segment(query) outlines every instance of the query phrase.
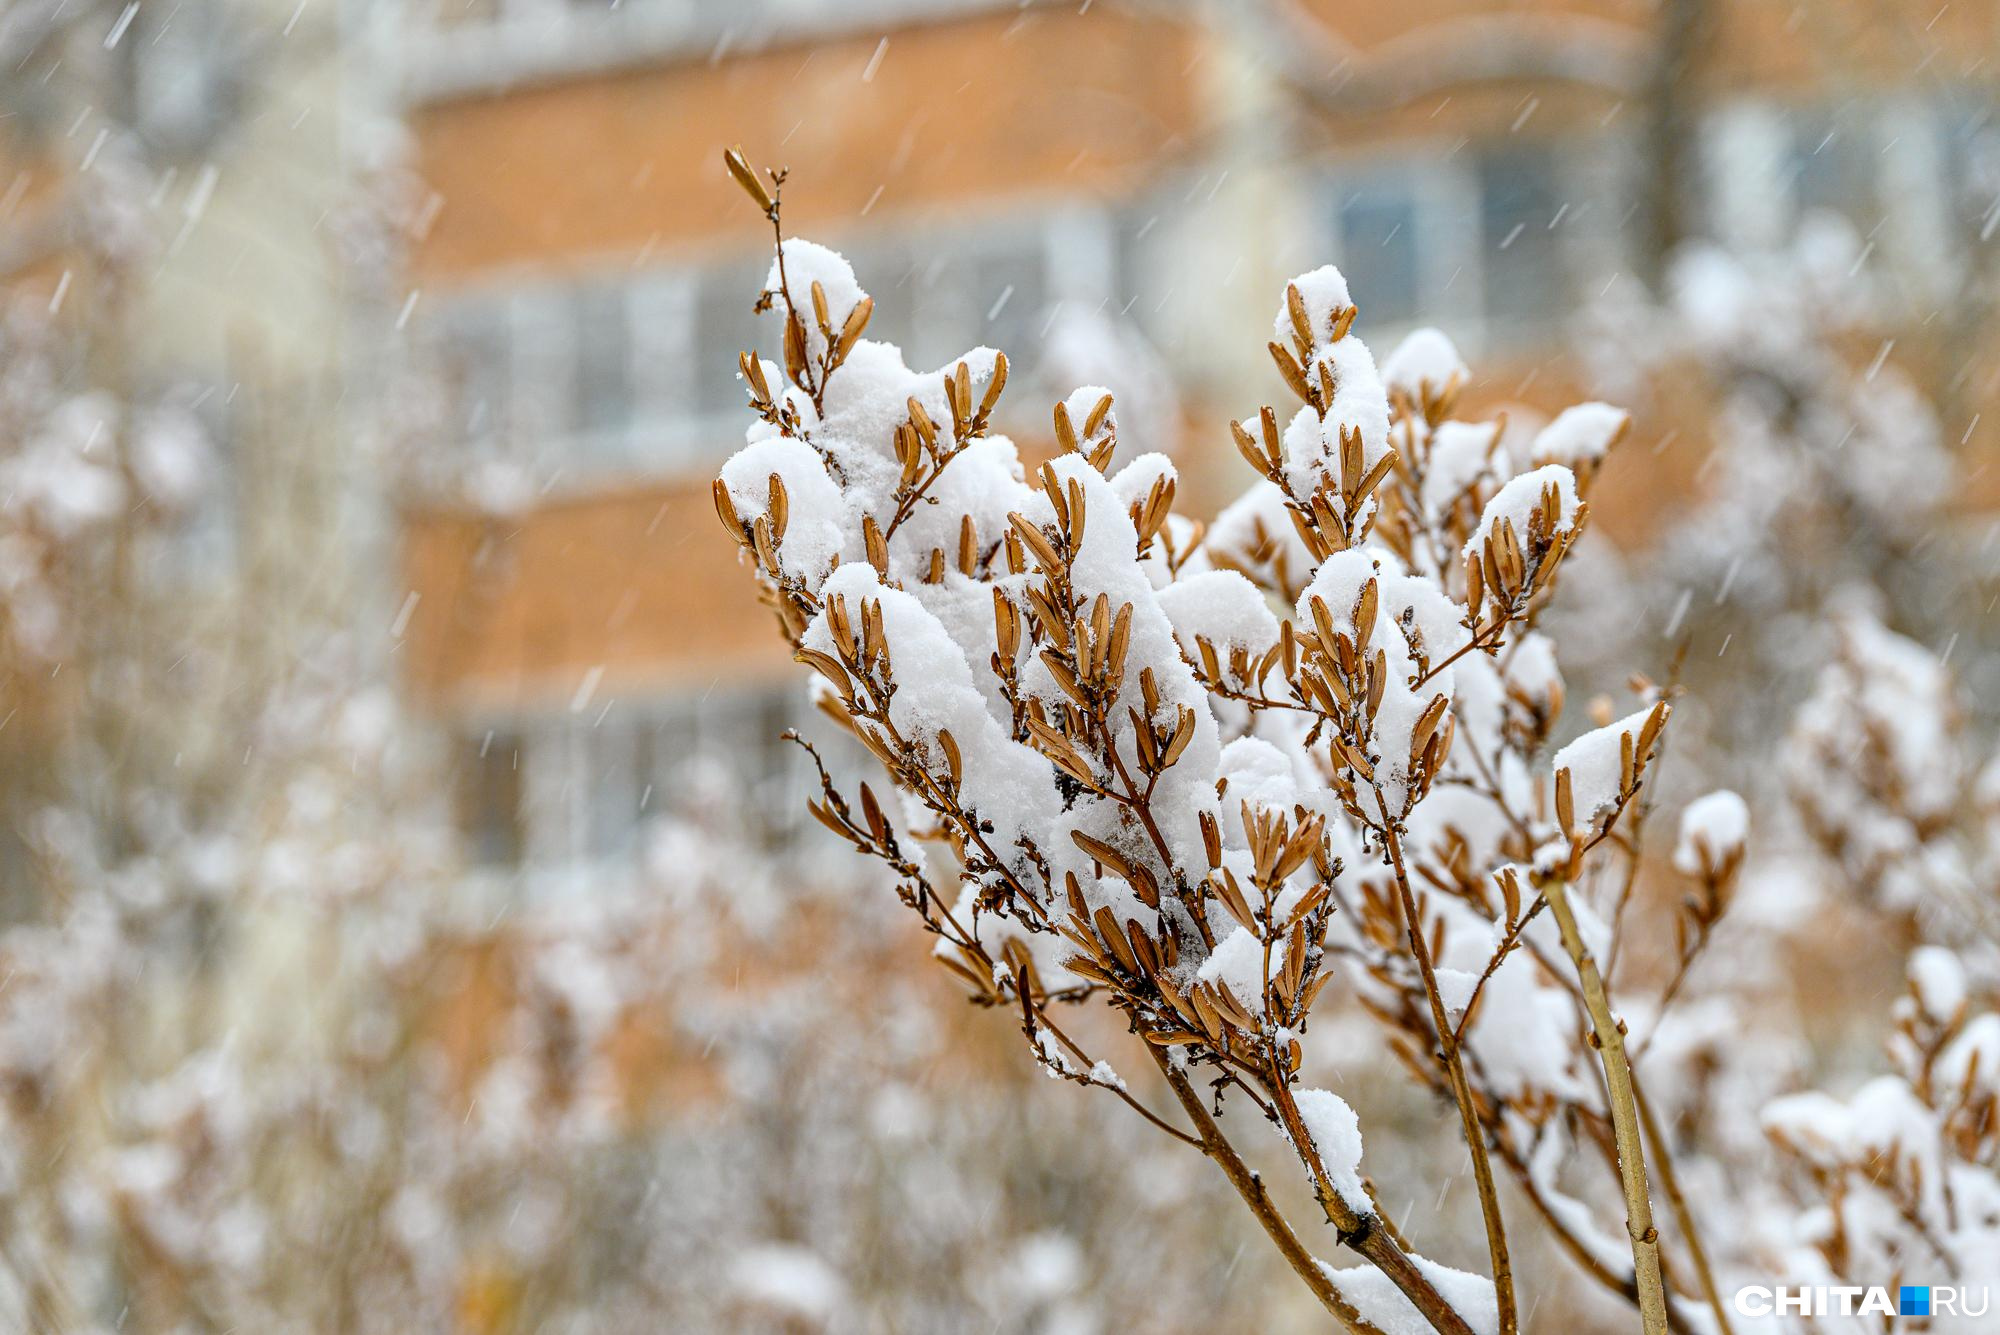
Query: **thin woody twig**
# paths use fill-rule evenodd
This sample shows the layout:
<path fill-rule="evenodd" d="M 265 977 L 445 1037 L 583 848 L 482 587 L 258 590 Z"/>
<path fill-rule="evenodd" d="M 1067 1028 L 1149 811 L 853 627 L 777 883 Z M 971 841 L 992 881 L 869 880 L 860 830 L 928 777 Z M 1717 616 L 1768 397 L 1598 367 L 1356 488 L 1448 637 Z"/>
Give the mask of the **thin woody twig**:
<path fill-rule="evenodd" d="M 1486 1233 L 1499 1314 L 1499 1331 L 1507 1335 L 1519 1328 L 1512 1278 L 1512 1266 L 1499 1199 L 1488 1156 L 1484 1126 L 1465 1069 L 1456 1030 L 1450 1024 L 1404 861 L 1400 838 L 1379 786 L 1373 789 L 1381 822 L 1379 829 L 1389 850 L 1396 885 L 1403 909 L 1410 948 L 1418 964 L 1437 1037 L 1439 1049 L 1460 1114 L 1463 1133 L 1470 1155 Z"/>
<path fill-rule="evenodd" d="M 1218 1164 L 1280 1251 L 1320 1301 L 1352 1331 L 1367 1335 L 1379 1335 L 1332 1283 L 1324 1266 L 1304 1247 L 1271 1200 L 1259 1177 L 1241 1159 L 1183 1073 L 1175 1069 L 1164 1050 L 1148 1049 L 1200 1133 L 1210 1158 Z M 1343 1244 L 1382 1270 L 1440 1335 L 1473 1335 L 1472 1328 L 1372 1216 L 1357 1215 L 1334 1195 L 1327 1211 Z M 1299 1132 L 1305 1144 L 1311 1143 L 1301 1124 Z"/>
<path fill-rule="evenodd" d="M 1704 1295 L 1716 1319 L 1721 1335 L 1733 1335 L 1726 1305 L 1723 1301 L 1695 1218 L 1681 1190 L 1670 1150 L 1635 1069 L 1631 1075 L 1634 1100 L 1662 1189 L 1674 1214 Z"/>
<path fill-rule="evenodd" d="M 1591 1024 L 1592 1045 L 1599 1051 L 1617 1144 L 1619 1170 L 1626 1203 L 1642 1327 L 1648 1335 L 1662 1335 L 1668 1328 L 1665 1292 L 1661 1273 L 1658 1233 L 1652 1218 L 1644 1153 L 1630 1068 L 1625 1057 L 1623 1024 L 1614 1015 L 1594 957 L 1581 935 L 1569 900 L 1567 878 L 1558 875 L 1542 888 L 1579 978 Z"/>

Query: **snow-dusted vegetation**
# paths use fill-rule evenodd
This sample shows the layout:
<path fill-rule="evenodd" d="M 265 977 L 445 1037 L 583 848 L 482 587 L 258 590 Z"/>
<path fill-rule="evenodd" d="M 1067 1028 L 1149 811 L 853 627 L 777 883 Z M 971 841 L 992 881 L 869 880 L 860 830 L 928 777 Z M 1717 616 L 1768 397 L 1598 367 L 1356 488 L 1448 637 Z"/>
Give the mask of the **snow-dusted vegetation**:
<path fill-rule="evenodd" d="M 971 0 L 438 0 L 0 0 L 0 1334 L 729 1335 L 1422 1335 L 1984 1335 L 2000 1248 L 2000 377 L 1991 349 L 2000 284 L 2000 31 L 1983 5 L 1157 4 Z"/>
<path fill-rule="evenodd" d="M 1467 372 L 1444 334 L 1416 333 L 1377 366 L 1342 274 L 1320 267 L 1277 293 L 1268 351 L 1293 399 L 1228 427 L 1255 480 L 1207 525 L 1177 513 L 1174 464 L 1122 434 L 1113 395 L 1084 386 L 1049 409 L 1055 454 L 1037 465 L 991 424 L 1009 379 L 1006 351 L 979 347 L 931 371 L 866 336 L 874 306 L 837 253 L 782 234 L 779 173 L 761 174 L 733 153 L 728 165 L 779 235 L 761 306 L 777 310 L 784 346 L 739 365 L 755 422 L 715 485 L 716 504 L 831 715 L 846 725 L 888 782 L 824 780 L 812 814 L 872 859 L 971 999 L 1018 1027 L 1034 1060 L 1212 1162 L 1302 1284 L 1349 1329 L 1513 1332 L 1525 1319 L 1517 1250 L 1547 1243 L 1648 1331 L 1730 1330 L 1737 1284 L 1775 1273 L 1867 1286 L 1935 1264 L 1972 1274 L 1995 1245 L 1992 1064 L 1967 920 L 1911 955 L 1911 999 L 1895 1008 L 1888 1074 L 1844 1097 L 1794 1092 L 1798 1039 L 1777 1010 L 1749 1020 L 1777 971 L 1754 960 L 1805 928 L 1784 898 L 1812 861 L 1756 866 L 1757 823 L 1735 792 L 1689 802 L 1657 855 L 1686 886 L 1670 946 L 1631 942 L 1633 888 L 1648 855 L 1649 782 L 1672 738 L 1676 685 L 1633 680 L 1634 702 L 1558 748 L 1564 677 L 1541 615 L 1580 563 L 1593 481 L 1629 426 L 1621 410 L 1586 403 L 1528 437 L 1457 413 Z M 1922 648 L 1856 618 L 1799 714 L 1784 760 L 1825 869 L 1892 905 L 1992 881 L 1992 787 L 1954 722 L 1949 674 Z M 1454 1112 L 1456 1157 L 1381 1172 L 1378 1133 L 1349 1106 L 1395 1066 Z M 1469 1174 L 1485 1244 L 1476 1274 L 1438 1263 L 1397 1207 Z M 1248 1164 L 1274 1138 L 1288 1148 L 1324 1219 L 1288 1213 Z M 1371 1041 L 1333 1017 L 1360 1013 L 1378 1026 Z M 1639 982 L 1633 955 L 1651 955 L 1666 977 Z M 1703 970 L 1708 952 L 1733 954 L 1735 969 Z"/>

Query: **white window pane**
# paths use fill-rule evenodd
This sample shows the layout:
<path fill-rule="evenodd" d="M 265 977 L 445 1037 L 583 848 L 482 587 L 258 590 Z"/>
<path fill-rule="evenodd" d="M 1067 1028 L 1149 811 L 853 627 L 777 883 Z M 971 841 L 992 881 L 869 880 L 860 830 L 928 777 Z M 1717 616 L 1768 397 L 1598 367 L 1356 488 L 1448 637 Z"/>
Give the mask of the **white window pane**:
<path fill-rule="evenodd" d="M 764 359 L 782 363 L 781 325 L 776 315 L 758 316 L 753 308 L 767 271 L 766 263 L 760 261 L 714 267 L 700 275 L 690 364 L 695 378 L 697 412 L 704 417 L 719 417 L 745 411 L 745 390 L 736 370 L 740 352 L 754 351 Z"/>
<path fill-rule="evenodd" d="M 631 340 L 624 286 L 600 282 L 581 286 L 574 295 L 574 316 L 576 323 L 575 421 L 583 431 L 618 431 L 629 424 L 632 405 Z"/>
<path fill-rule="evenodd" d="M 1366 327 L 1374 328 L 1411 323 L 1418 317 L 1420 307 L 1417 203 L 1406 182 L 1384 180 L 1341 191 L 1337 210 L 1343 273 Z"/>
<path fill-rule="evenodd" d="M 1513 321 L 1542 322 L 1562 314 L 1570 305 L 1561 249 L 1558 212 L 1563 205 L 1553 153 L 1547 147 L 1522 145 L 1488 152 L 1478 160 L 1484 307 L 1489 323 Z"/>

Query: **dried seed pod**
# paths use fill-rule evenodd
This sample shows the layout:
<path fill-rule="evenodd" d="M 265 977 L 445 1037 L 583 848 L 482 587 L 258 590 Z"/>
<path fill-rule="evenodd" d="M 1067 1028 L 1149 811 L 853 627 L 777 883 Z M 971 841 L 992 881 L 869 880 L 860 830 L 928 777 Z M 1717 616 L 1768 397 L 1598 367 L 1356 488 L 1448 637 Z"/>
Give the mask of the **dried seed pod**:
<path fill-rule="evenodd" d="M 739 372 L 745 380 L 750 385 L 754 402 L 761 405 L 769 403 L 770 395 L 767 382 L 762 367 L 761 361 L 749 352 L 741 352 L 738 357 Z"/>
<path fill-rule="evenodd" d="M 1032 554 L 1040 567 L 1046 572 L 1054 572 L 1063 569 L 1063 563 L 1055 548 L 1039 528 L 1022 515 L 1017 512 L 1009 515 L 1012 530 Z"/>
<path fill-rule="evenodd" d="M 1251 467 L 1260 473 L 1268 473 L 1270 467 L 1267 458 L 1257 442 L 1239 421 L 1231 420 L 1230 425 L 1231 433 L 1240 454 Z"/>
<path fill-rule="evenodd" d="M 857 647 L 845 598 L 836 594 L 826 605 L 826 615 L 828 628 L 843 658 L 850 663 L 855 662 L 857 657 Z"/>
<path fill-rule="evenodd" d="M 1113 404 L 1113 397 L 1108 392 L 1100 398 L 1087 418 L 1082 433 L 1087 438 L 1096 435 L 1108 417 Z"/>
<path fill-rule="evenodd" d="M 863 529 L 864 545 L 868 559 L 883 580 L 887 580 L 890 574 L 888 550 L 882 530 L 873 515 L 864 518 Z"/>
<path fill-rule="evenodd" d="M 1243 927 L 1254 932 L 1258 930 L 1257 921 L 1234 876 L 1225 869 L 1208 881 L 1218 899 L 1234 919 Z"/>
<path fill-rule="evenodd" d="M 805 385 L 807 378 L 807 360 L 805 326 L 795 312 L 790 312 L 787 317 L 784 334 L 784 353 L 787 373 L 796 384 Z"/>
<path fill-rule="evenodd" d="M 816 320 L 823 337 L 831 340 L 833 334 L 827 299 L 822 283 L 816 279 L 811 283 L 811 300 Z"/>
<path fill-rule="evenodd" d="M 947 772 L 954 787 L 961 785 L 963 778 L 963 763 L 959 748 L 949 729 L 939 729 L 938 741 L 946 762 Z"/>
<path fill-rule="evenodd" d="M 846 320 L 833 350 L 831 360 L 836 366 L 844 363 L 865 330 L 872 313 L 874 303 L 872 298 L 864 297 L 852 310 Z"/>
<path fill-rule="evenodd" d="M 1422 756 L 1448 709 L 1448 698 L 1440 693 L 1434 697 L 1421 716 L 1412 733 L 1411 754 L 1413 758 Z"/>
<path fill-rule="evenodd" d="M 724 152 L 725 163 L 731 175 L 760 208 L 768 213 L 775 207 L 775 201 L 749 164 L 740 146 L 734 146 Z"/>
<path fill-rule="evenodd" d="M 1121 967 L 1129 974 L 1139 975 L 1138 962 L 1122 929 L 1108 907 L 1100 907 L 1094 912 L 1093 921 L 1099 936 Z"/>
<path fill-rule="evenodd" d="M 874 791 L 867 783 L 863 782 L 860 786 L 860 794 L 865 819 L 874 838 L 879 842 L 886 841 L 889 835 L 889 825 Z"/>
<path fill-rule="evenodd" d="M 1191 708 L 1181 705 L 1178 710 L 1178 719 L 1176 728 L 1162 755 L 1162 769 L 1171 768 L 1185 751 L 1195 736 L 1197 716 Z"/>
<path fill-rule="evenodd" d="M 727 486 L 720 477 L 712 482 L 712 491 L 716 512 L 723 525 L 740 544 L 744 541 L 744 527 L 736 511 L 733 500 Z"/>
<path fill-rule="evenodd" d="M 983 419 L 991 414 L 1007 382 L 1009 366 L 1008 359 L 1004 353 L 996 353 L 993 372 L 979 409 L 979 417 Z"/>
<path fill-rule="evenodd" d="M 972 515 L 966 514 L 961 517 L 957 553 L 957 565 L 960 573 L 970 578 L 976 574 L 978 562 L 977 530 Z"/>
<path fill-rule="evenodd" d="M 1315 393 L 1308 384 L 1302 367 L 1291 351 L 1274 341 L 1267 345 L 1274 362 L 1286 384 L 1300 400 L 1309 403 L 1315 401 Z"/>
<path fill-rule="evenodd" d="M 1314 341 L 1305 304 L 1297 284 L 1287 284 L 1286 293 L 1286 304 L 1298 350 L 1298 355 L 1302 359 L 1310 356 Z"/>
<path fill-rule="evenodd" d="M 802 647 L 796 653 L 796 659 L 811 666 L 829 681 L 843 700 L 851 702 L 854 697 L 852 681 L 843 665 L 831 655 L 811 649 Z"/>
<path fill-rule="evenodd" d="M 906 401 L 909 422 L 921 438 L 926 448 L 935 453 L 938 435 L 936 427 L 929 417 L 923 406 L 915 396 L 909 396 Z"/>
<path fill-rule="evenodd" d="M 781 476 L 774 471 L 768 478 L 768 513 L 771 517 L 773 538 L 781 542 L 787 530 L 789 514 L 789 499 Z"/>
<path fill-rule="evenodd" d="M 1078 438 L 1065 405 L 1057 402 L 1053 411 L 1054 429 L 1058 446 L 1062 453 L 1077 453 L 1080 449 Z"/>

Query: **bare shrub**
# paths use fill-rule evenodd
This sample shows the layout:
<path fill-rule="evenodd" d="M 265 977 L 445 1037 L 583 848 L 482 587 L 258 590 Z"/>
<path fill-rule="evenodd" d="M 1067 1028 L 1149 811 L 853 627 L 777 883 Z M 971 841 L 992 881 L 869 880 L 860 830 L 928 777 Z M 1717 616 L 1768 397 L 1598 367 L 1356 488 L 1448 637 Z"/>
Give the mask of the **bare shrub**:
<path fill-rule="evenodd" d="M 894 797 L 825 780 L 812 814 L 881 864 L 976 1003 L 1014 1014 L 1037 1061 L 1127 1103 L 1160 1133 L 1214 1160 L 1305 1286 L 1352 1329 L 1515 1330 L 1520 1319 L 1497 1177 L 1512 1177 L 1544 1226 L 1591 1278 L 1637 1305 L 1649 1331 L 1728 1321 L 1657 1126 L 1652 1128 L 1602 973 L 1639 858 L 1626 826 L 1663 739 L 1671 691 L 1640 681 L 1638 708 L 1539 761 L 1563 702 L 1553 645 L 1535 626 L 1585 526 L 1589 486 L 1627 418 L 1601 403 L 1574 408 L 1514 450 L 1496 425 L 1456 415 L 1466 370 L 1443 334 L 1414 334 L 1377 370 L 1340 273 L 1323 267 L 1286 286 L 1268 348 L 1297 405 L 1230 428 L 1258 482 L 1206 527 L 1175 514 L 1176 473 L 1164 456 L 1123 451 L 1112 396 L 1085 386 L 1052 409 L 1056 457 L 1031 470 L 992 422 L 1009 375 L 1006 355 L 982 347 L 932 372 L 909 371 L 896 349 L 864 338 L 873 305 L 838 254 L 781 233 L 782 172 L 759 176 L 735 153 L 728 166 L 772 222 L 778 249 L 761 302 L 784 321 L 782 363 L 743 354 L 741 371 L 757 421 L 714 487 L 720 519 L 743 546 L 785 634 L 822 681 L 821 700 L 889 775 Z M 1319 1004 L 1345 995 L 1376 1018 L 1411 1076 L 1455 1105 L 1481 1205 L 1490 1265 L 1481 1276 L 1418 1256 L 1363 1168 L 1359 1123 L 1342 1095 L 1307 1078 L 1303 1038 Z M 1282 1133 L 1353 1267 L 1323 1266 L 1247 1166 L 1227 1110 L 1251 1109 Z M 1109 1009 L 1134 1035 L 1181 1114 L 1162 1113 L 1063 1017 L 1084 1004 Z M 1690 836 L 1690 873 L 1707 888 L 1682 929 L 1682 971 L 1704 946 L 1740 857 L 1711 827 Z M 1630 1248 L 1606 1248 L 1591 1209 L 1555 1181 L 1570 1144 L 1596 1156 L 1618 1183 Z M 1681 1256 L 1667 1265 L 1651 1211 L 1650 1171 L 1679 1215 Z"/>

